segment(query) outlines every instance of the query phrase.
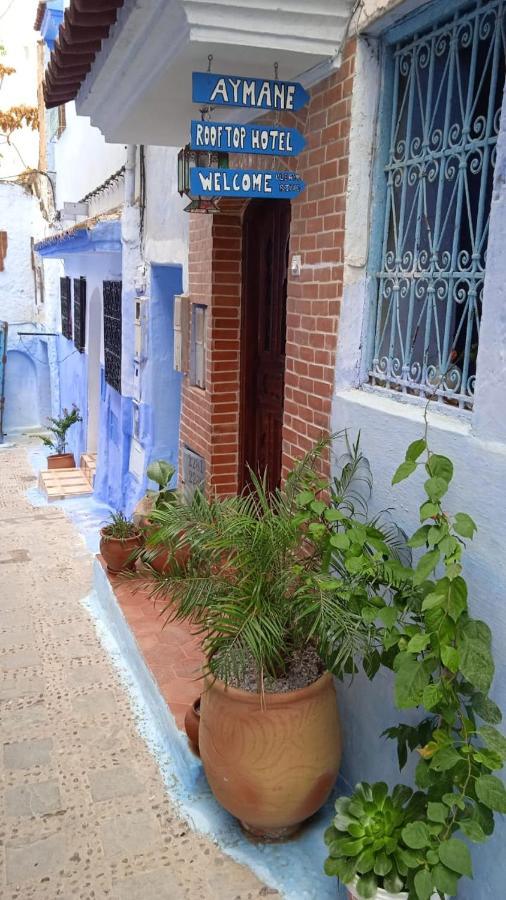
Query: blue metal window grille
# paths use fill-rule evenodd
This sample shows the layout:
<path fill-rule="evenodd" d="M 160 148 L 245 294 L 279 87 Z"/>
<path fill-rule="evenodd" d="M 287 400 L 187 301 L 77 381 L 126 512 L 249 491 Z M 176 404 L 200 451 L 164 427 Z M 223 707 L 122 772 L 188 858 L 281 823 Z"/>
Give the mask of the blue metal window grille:
<path fill-rule="evenodd" d="M 86 341 L 86 280 L 84 277 L 74 278 L 74 343 L 79 352 L 84 352 Z"/>
<path fill-rule="evenodd" d="M 69 277 L 65 276 L 60 278 L 60 293 L 62 335 L 71 341 L 73 337 L 72 330 L 72 319 L 71 296 L 71 281 Z"/>
<path fill-rule="evenodd" d="M 122 345 L 122 281 L 103 281 L 104 338 L 104 359 L 105 381 L 113 388 L 121 394 L 121 367 Z"/>
<path fill-rule="evenodd" d="M 369 374 L 373 384 L 424 397 L 434 396 L 461 408 L 472 409 L 496 147 L 505 74 L 506 30 L 506 0 L 490 0 L 478 3 L 391 47 L 392 103 L 387 163 L 384 167 L 386 198 L 381 265 L 377 275 L 377 295 L 373 358 Z"/>

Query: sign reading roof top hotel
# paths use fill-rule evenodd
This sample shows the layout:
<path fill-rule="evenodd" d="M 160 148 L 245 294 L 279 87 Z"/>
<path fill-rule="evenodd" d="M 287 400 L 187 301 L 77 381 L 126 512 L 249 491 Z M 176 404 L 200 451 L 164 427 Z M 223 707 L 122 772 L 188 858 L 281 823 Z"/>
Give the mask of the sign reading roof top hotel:
<path fill-rule="evenodd" d="M 264 109 L 295 111 L 300 110 L 309 100 L 309 95 L 300 83 L 229 75 L 222 75 L 206 72 L 194 72 L 192 76 L 192 102 L 225 106 Z"/>

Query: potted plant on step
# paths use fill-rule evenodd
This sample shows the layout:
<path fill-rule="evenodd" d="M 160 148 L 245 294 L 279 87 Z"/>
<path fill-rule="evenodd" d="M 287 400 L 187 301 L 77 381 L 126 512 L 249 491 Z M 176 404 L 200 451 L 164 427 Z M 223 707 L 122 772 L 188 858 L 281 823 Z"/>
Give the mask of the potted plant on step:
<path fill-rule="evenodd" d="M 61 417 L 48 417 L 48 430 L 53 437 L 41 436 L 41 439 L 44 444 L 55 452 L 47 457 L 47 461 L 48 469 L 71 468 L 75 468 L 75 463 L 74 454 L 66 452 L 67 442 L 67 432 L 73 425 L 82 420 L 78 407 L 74 405 L 70 412 L 64 407 Z"/>
<path fill-rule="evenodd" d="M 187 555 L 187 549 L 175 545 L 181 542 L 179 537 L 177 541 L 167 541 L 153 522 L 152 515 L 154 511 L 159 510 L 166 504 L 174 503 L 177 495 L 177 489 L 170 486 L 176 471 L 174 466 L 165 460 L 161 459 L 151 462 L 146 471 L 147 478 L 159 486 L 156 490 L 148 489 L 145 495 L 137 505 L 132 520 L 144 531 L 146 543 L 142 551 L 142 561 L 158 573 L 165 571 L 170 565 L 174 557 L 178 558 L 179 563 L 183 564 Z"/>
<path fill-rule="evenodd" d="M 359 785 L 351 797 L 337 800 L 335 819 L 325 836 L 329 851 L 325 871 L 348 885 L 350 897 L 360 900 L 426 900 L 457 896 L 460 877 L 472 877 L 472 860 L 467 842 L 484 843 L 494 831 L 494 813 L 506 813 L 506 790 L 502 780 L 493 773 L 503 767 L 506 756 L 506 738 L 496 727 L 502 719 L 500 708 L 488 697 L 494 673 L 491 631 L 485 622 L 471 618 L 468 603 L 468 586 L 463 576 L 462 557 L 467 541 L 472 539 L 477 526 L 465 511 L 451 515 L 442 504 L 453 476 L 452 460 L 429 450 L 426 436 L 412 443 L 394 476 L 393 485 L 421 469 L 425 469 L 425 498 L 420 508 L 420 528 L 410 537 L 409 546 L 422 551 L 414 567 L 404 567 L 404 577 L 412 587 L 383 606 L 364 605 L 363 616 L 376 624 L 379 641 L 378 662 L 394 671 L 394 698 L 398 710 L 417 710 L 420 718 L 388 728 L 383 734 L 396 741 L 400 769 L 407 763 L 409 749 L 418 755 L 415 777 L 418 792 L 409 799 L 402 785 L 388 794 L 383 786 Z"/>
<path fill-rule="evenodd" d="M 156 577 L 151 596 L 164 604 L 163 613 L 169 621 L 186 619 L 201 636 L 207 662 L 200 710 L 199 749 L 208 781 L 217 799 L 250 833 L 265 839 L 281 839 L 291 834 L 327 800 L 339 770 L 341 742 L 334 678 L 353 665 L 353 655 L 367 651 L 370 627 L 357 612 L 357 595 L 369 590 L 361 574 L 346 571 L 335 578 L 330 572 L 331 541 L 337 536 L 337 522 L 357 523 L 350 480 L 338 484 L 348 496 L 333 494 L 330 500 L 316 499 L 328 485 L 315 473 L 322 447 L 318 447 L 293 470 L 284 489 L 268 494 L 264 483 L 251 473 L 252 491 L 237 497 L 208 499 L 198 491 L 187 505 L 179 498 L 151 515 L 167 538 L 176 539 L 182 528 L 191 551 L 187 571 L 173 571 Z M 363 541 L 354 545 L 354 552 L 374 564 L 380 581 L 379 557 L 392 558 L 385 539 L 375 525 L 365 524 Z M 361 457 L 357 446 L 351 462 L 357 472 Z M 367 538 L 377 541 L 379 550 L 372 550 Z"/>
<path fill-rule="evenodd" d="M 108 523 L 101 529 L 100 552 L 106 562 L 108 573 L 117 574 L 125 569 L 130 570 L 135 569 L 136 554 L 143 542 L 142 531 L 135 525 L 133 521 L 126 518 L 122 512 L 112 512 Z"/>

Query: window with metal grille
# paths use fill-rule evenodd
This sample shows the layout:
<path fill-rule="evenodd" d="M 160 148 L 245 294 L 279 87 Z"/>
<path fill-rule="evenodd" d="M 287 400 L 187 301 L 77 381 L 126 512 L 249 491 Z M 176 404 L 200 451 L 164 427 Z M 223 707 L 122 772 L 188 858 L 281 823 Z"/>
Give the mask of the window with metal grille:
<path fill-rule="evenodd" d="M 48 122 L 49 140 L 54 141 L 59 139 L 63 133 L 66 127 L 66 109 L 65 105 L 61 105 L 48 110 Z"/>
<path fill-rule="evenodd" d="M 74 280 L 74 343 L 79 352 L 85 351 L 86 337 L 86 280 L 83 276 Z"/>
<path fill-rule="evenodd" d="M 61 313 L 61 321 L 62 333 L 67 339 L 72 340 L 73 336 L 72 331 L 71 289 L 71 281 L 69 277 L 65 276 L 60 278 L 60 291 Z"/>
<path fill-rule="evenodd" d="M 438 399 L 469 410 L 473 403 L 495 156 L 505 75 L 506 7 L 504 0 L 474 3 L 450 18 L 391 47 L 388 53 L 386 95 L 391 98 L 384 179 L 386 188 L 381 259 L 378 273 L 373 357 L 369 375 L 372 382 L 388 388 L 425 397 L 437 395 Z"/>
<path fill-rule="evenodd" d="M 108 384 L 121 394 L 121 358 L 122 336 L 122 281 L 103 281 L 104 334 L 104 349 L 105 379 Z"/>

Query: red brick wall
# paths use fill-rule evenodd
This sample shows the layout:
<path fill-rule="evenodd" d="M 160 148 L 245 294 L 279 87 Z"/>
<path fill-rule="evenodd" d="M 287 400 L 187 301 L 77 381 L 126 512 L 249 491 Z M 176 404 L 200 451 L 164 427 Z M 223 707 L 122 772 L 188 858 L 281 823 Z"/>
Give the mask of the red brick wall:
<path fill-rule="evenodd" d="M 285 393 L 283 433 L 283 474 L 330 426 L 331 407 L 338 325 L 343 282 L 343 257 L 350 126 L 355 44 L 353 39 L 345 48 L 341 68 L 313 88 L 309 105 L 297 115 L 283 116 L 283 124 L 297 126 L 304 134 L 307 142 L 303 153 L 289 164 L 306 182 L 307 188 L 292 204 L 290 255 L 300 254 L 302 264 L 301 276 L 288 276 Z M 237 490 L 239 455 L 240 303 L 241 283 L 241 219 L 245 204 L 226 202 L 220 215 L 190 217 L 189 288 L 192 302 L 208 304 L 206 392 L 189 386 L 187 377 L 183 390 L 181 441 L 206 458 L 207 484 L 222 494 Z M 236 157 L 231 165 L 250 167 L 279 167 L 280 161 L 262 157 Z"/>

